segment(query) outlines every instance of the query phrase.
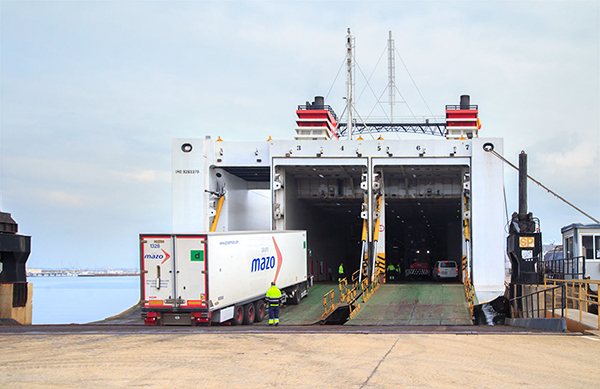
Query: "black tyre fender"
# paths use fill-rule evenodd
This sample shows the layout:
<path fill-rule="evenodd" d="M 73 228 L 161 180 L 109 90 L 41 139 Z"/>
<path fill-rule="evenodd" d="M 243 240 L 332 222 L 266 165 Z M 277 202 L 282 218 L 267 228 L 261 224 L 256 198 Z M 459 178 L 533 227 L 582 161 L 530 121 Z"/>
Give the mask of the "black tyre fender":
<path fill-rule="evenodd" d="M 254 321 L 256 322 L 260 322 L 265 318 L 266 314 L 266 306 L 264 300 L 260 299 L 262 300 L 258 300 L 254 303 L 255 305 L 255 314 Z"/>
<path fill-rule="evenodd" d="M 244 306 L 240 305 L 234 307 L 234 314 L 232 319 L 231 320 L 231 324 L 234 325 L 240 325 L 243 323 L 244 317 Z"/>
<path fill-rule="evenodd" d="M 255 320 L 256 311 L 253 303 L 249 303 L 245 305 L 243 310 L 244 312 L 243 320 L 243 324 L 248 325 L 252 324 Z"/>

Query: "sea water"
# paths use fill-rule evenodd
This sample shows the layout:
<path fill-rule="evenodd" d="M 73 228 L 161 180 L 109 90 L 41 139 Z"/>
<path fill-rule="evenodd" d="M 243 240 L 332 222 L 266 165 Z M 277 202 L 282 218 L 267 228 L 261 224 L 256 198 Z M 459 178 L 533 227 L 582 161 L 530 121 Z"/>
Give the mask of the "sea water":
<path fill-rule="evenodd" d="M 140 298 L 140 276 L 97 276 L 95 277 L 28 277 L 27 281 L 33 283 L 32 310 L 32 324 L 69 324 L 73 323 L 80 324 L 101 320 L 118 314 L 128 309 L 138 303 Z"/>

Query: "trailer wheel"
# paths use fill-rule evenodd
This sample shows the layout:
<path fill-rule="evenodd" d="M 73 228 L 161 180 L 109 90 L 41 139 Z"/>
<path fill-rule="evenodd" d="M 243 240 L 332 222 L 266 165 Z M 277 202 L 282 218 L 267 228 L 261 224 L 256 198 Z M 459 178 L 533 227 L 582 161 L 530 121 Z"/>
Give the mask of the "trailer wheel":
<path fill-rule="evenodd" d="M 266 314 L 266 309 L 265 304 L 263 300 L 259 300 L 255 302 L 255 316 L 254 321 L 257 322 L 261 322 L 264 318 Z"/>
<path fill-rule="evenodd" d="M 238 305 L 240 306 L 236 306 L 235 305 L 233 318 L 231 320 L 231 324 L 234 325 L 241 325 L 244 319 L 244 306 Z"/>
<path fill-rule="evenodd" d="M 254 322 L 255 318 L 255 308 L 253 303 L 249 303 L 244 306 L 244 315 L 243 324 L 248 325 L 252 324 Z"/>
<path fill-rule="evenodd" d="M 299 304 L 301 299 L 301 294 L 300 289 L 301 288 L 297 287 L 293 290 L 293 296 L 291 302 L 293 305 L 297 305 Z"/>

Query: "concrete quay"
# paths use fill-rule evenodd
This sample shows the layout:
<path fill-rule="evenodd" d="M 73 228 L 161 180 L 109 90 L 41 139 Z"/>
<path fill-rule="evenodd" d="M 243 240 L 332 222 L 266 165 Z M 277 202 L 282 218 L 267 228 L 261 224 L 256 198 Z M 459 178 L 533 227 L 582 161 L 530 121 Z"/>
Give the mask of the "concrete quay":
<path fill-rule="evenodd" d="M 394 388 L 402 387 L 439 388 L 473 387 L 494 388 L 502 387 L 596 388 L 600 379 L 600 336 L 520 330 L 503 326 L 487 327 L 482 332 L 472 332 L 474 327 L 372 327 L 344 326 L 216 327 L 212 328 L 77 325 L 73 326 L 0 326 L 0 388 L 82 388 L 93 387 L 188 388 L 193 387 L 216 388 Z"/>

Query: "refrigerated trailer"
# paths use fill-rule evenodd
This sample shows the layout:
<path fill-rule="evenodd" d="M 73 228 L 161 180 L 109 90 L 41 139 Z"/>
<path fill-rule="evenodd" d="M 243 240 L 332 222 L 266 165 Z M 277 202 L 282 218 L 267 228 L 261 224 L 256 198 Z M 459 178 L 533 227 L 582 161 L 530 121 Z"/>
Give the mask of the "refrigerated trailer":
<path fill-rule="evenodd" d="M 249 324 L 262 321 L 266 314 L 265 293 L 274 281 L 282 293 L 284 302 L 299 303 L 301 298 L 308 294 L 306 231 L 249 231 L 245 232 L 211 232 L 195 234 L 140 234 L 142 316 L 146 325 L 209 325 L 213 323 Z"/>

